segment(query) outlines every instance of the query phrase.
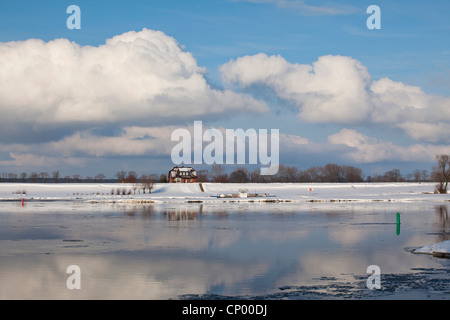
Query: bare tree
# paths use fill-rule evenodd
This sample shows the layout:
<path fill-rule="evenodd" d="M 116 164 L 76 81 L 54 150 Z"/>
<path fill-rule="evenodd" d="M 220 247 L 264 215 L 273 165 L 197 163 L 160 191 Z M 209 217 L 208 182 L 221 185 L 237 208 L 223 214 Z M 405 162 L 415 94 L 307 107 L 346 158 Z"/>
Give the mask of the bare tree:
<path fill-rule="evenodd" d="M 30 180 L 32 183 L 36 183 L 38 178 L 38 174 L 36 172 L 32 172 L 30 175 Z"/>
<path fill-rule="evenodd" d="M 211 168 L 211 174 L 213 181 L 217 179 L 217 177 L 225 173 L 225 170 L 223 166 L 218 164 L 214 164 Z"/>
<path fill-rule="evenodd" d="M 431 174 L 432 180 L 439 183 L 436 186 L 435 192 L 443 194 L 447 194 L 447 187 L 450 180 L 450 156 L 442 154 L 436 156 L 437 166 L 433 167 L 433 170 Z"/>
<path fill-rule="evenodd" d="M 122 170 L 123 171 L 118 171 L 116 174 L 117 179 L 119 183 L 125 182 L 124 181 L 126 177 L 126 172 Z"/>
<path fill-rule="evenodd" d="M 285 178 L 286 182 L 293 182 L 297 181 L 298 177 L 298 169 L 295 167 L 291 167 L 287 166 L 285 170 Z"/>
<path fill-rule="evenodd" d="M 153 175 L 148 175 L 144 174 L 139 178 L 141 188 L 142 188 L 144 195 L 147 188 L 150 194 L 152 190 L 154 185 L 154 180 L 152 176 Z"/>
<path fill-rule="evenodd" d="M 351 166 L 344 166 L 343 169 L 345 173 L 345 182 L 361 182 L 363 181 L 363 177 L 362 170 L 359 168 Z"/>
<path fill-rule="evenodd" d="M 420 182 L 427 181 L 428 177 L 428 175 L 427 170 L 420 170 L 418 169 L 414 171 L 412 177 L 415 182 Z"/>
<path fill-rule="evenodd" d="M 164 174 L 160 174 L 159 179 L 159 183 L 167 183 L 168 179 L 167 181 L 167 175 L 163 173 Z"/>
<path fill-rule="evenodd" d="M 54 183 L 58 183 L 60 176 L 60 175 L 59 171 L 54 171 L 52 174 L 52 178 Z"/>
<path fill-rule="evenodd" d="M 321 170 L 322 180 L 325 182 L 343 182 L 344 180 L 343 172 L 341 166 L 337 165 L 338 164 L 328 163 L 330 164 L 326 164 Z"/>
<path fill-rule="evenodd" d="M 136 172 L 134 171 L 129 171 L 126 176 L 126 177 L 123 181 L 123 182 L 128 183 L 136 183 L 138 181 L 138 177 Z"/>
<path fill-rule="evenodd" d="M 258 169 L 253 170 L 250 174 L 250 181 L 253 183 L 257 183 L 261 182 L 262 178 L 261 180 L 260 170 Z"/>
<path fill-rule="evenodd" d="M 394 169 L 384 173 L 383 178 L 385 182 L 400 182 L 405 180 L 403 179 L 399 169 Z"/>
<path fill-rule="evenodd" d="M 209 182 L 209 173 L 207 169 L 197 170 L 197 181 L 200 182 Z"/>
<path fill-rule="evenodd" d="M 20 175 L 21 180 L 22 182 L 26 182 L 27 177 L 27 173 L 26 172 L 22 172 Z"/>
<path fill-rule="evenodd" d="M 295 182 L 298 178 L 298 169 L 295 167 L 291 167 L 280 163 L 277 174 L 275 176 L 271 176 L 268 180 L 272 181 L 273 182 Z"/>
<path fill-rule="evenodd" d="M 229 177 L 229 182 L 234 183 L 246 183 L 250 181 L 248 170 L 244 168 L 238 168 L 232 172 L 231 173 Z"/>
<path fill-rule="evenodd" d="M 225 183 L 228 182 L 228 175 L 225 171 L 225 169 L 222 165 L 216 164 L 212 166 L 211 170 L 211 174 L 213 182 Z"/>
<path fill-rule="evenodd" d="M 94 178 L 95 180 L 99 182 L 103 182 L 103 180 L 107 178 L 106 177 L 104 174 L 100 173 L 101 174 L 97 174 Z"/>
<path fill-rule="evenodd" d="M 8 180 L 11 182 L 13 182 L 17 180 L 18 176 L 16 173 L 8 173 Z"/>
<path fill-rule="evenodd" d="M 300 182 L 322 182 L 321 179 L 321 168 L 319 167 L 313 167 L 309 168 L 300 172 L 299 174 L 299 178 Z"/>
<path fill-rule="evenodd" d="M 39 179 L 40 178 L 42 183 L 46 183 L 50 177 L 49 173 L 45 172 L 41 172 L 39 175 Z"/>

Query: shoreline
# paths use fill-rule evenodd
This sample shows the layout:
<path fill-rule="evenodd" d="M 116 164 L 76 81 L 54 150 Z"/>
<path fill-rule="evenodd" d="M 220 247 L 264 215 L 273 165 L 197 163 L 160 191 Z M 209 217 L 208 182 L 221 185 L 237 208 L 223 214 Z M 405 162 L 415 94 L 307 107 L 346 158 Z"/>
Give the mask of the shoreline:
<path fill-rule="evenodd" d="M 109 199 L 69 198 L 23 198 L 24 202 L 72 202 L 95 203 L 116 203 L 147 204 L 170 203 L 186 203 L 190 204 L 197 203 L 207 204 L 228 203 L 237 203 L 241 204 L 248 203 L 310 203 L 363 203 L 382 202 L 386 203 L 393 202 L 399 203 L 414 202 L 432 202 L 443 203 L 450 202 L 450 199 L 394 199 L 396 198 L 388 199 L 269 199 L 260 199 L 256 200 L 250 199 L 218 199 L 214 200 L 193 198 L 177 199 L 147 199 L 131 198 Z M 22 198 L 18 199 L 0 199 L 0 203 L 21 203 Z"/>
<path fill-rule="evenodd" d="M 236 184 L 228 183 L 201 183 L 181 184 L 159 183 L 155 184 L 152 193 L 139 193 L 136 185 L 115 183 L 58 184 L 44 183 L 0 183 L 0 202 L 35 202 L 47 202 L 66 201 L 100 203 L 134 203 L 138 204 L 163 203 L 322 203 L 351 203 L 428 201 L 441 203 L 450 202 L 450 194 L 434 194 L 435 183 L 417 183 L 404 182 L 400 183 L 259 183 Z"/>

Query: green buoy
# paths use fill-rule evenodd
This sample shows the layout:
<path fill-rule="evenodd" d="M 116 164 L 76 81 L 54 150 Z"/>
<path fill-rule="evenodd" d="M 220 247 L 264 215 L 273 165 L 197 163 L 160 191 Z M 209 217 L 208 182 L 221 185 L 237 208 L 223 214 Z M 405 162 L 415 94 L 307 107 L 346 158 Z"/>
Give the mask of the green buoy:
<path fill-rule="evenodd" d="M 397 224 L 396 233 L 398 236 L 400 233 L 400 214 L 398 211 L 396 214 L 396 220 Z"/>

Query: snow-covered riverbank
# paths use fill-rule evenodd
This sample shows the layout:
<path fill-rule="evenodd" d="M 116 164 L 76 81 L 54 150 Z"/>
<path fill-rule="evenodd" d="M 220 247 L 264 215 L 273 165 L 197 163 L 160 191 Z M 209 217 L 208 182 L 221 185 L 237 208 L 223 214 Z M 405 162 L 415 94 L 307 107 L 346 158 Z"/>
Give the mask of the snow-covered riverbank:
<path fill-rule="evenodd" d="M 259 202 L 317 202 L 360 201 L 450 201 L 450 195 L 434 194 L 434 183 L 344 183 L 340 184 L 326 183 L 305 184 L 301 183 L 271 183 L 225 184 L 217 183 L 169 184 L 165 183 L 155 184 L 152 193 L 143 194 L 134 184 L 95 183 L 85 184 L 52 184 L 0 183 L 0 201 L 28 201 L 32 200 L 38 201 L 65 200 L 92 201 L 163 202 L 189 202 L 193 201 L 210 202 Z M 246 194 L 240 194 L 241 190 L 246 190 Z"/>
<path fill-rule="evenodd" d="M 441 242 L 428 245 L 418 248 L 412 251 L 413 252 L 417 254 L 428 254 L 436 256 L 450 256 L 450 240 L 446 240 Z"/>

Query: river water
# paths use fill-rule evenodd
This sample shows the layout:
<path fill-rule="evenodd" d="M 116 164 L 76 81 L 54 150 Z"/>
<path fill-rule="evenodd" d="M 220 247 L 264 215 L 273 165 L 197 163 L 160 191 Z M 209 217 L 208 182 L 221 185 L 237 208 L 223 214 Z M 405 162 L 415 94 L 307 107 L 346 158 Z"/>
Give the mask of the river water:
<path fill-rule="evenodd" d="M 297 299 L 450 299 L 450 259 L 414 254 L 407 249 L 450 239 L 449 205 L 445 203 L 420 202 L 260 203 L 179 204 L 175 203 L 145 205 L 74 202 L 27 202 L 23 207 L 18 202 L 0 202 L 0 299 Z M 372 274 L 366 271 L 371 265 L 379 266 L 381 289 L 367 288 L 367 280 Z M 69 266 L 76 266 L 78 271 L 67 270 Z M 400 226 L 395 218 L 398 211 L 400 216 Z M 79 288 L 68 288 L 77 283 Z"/>

